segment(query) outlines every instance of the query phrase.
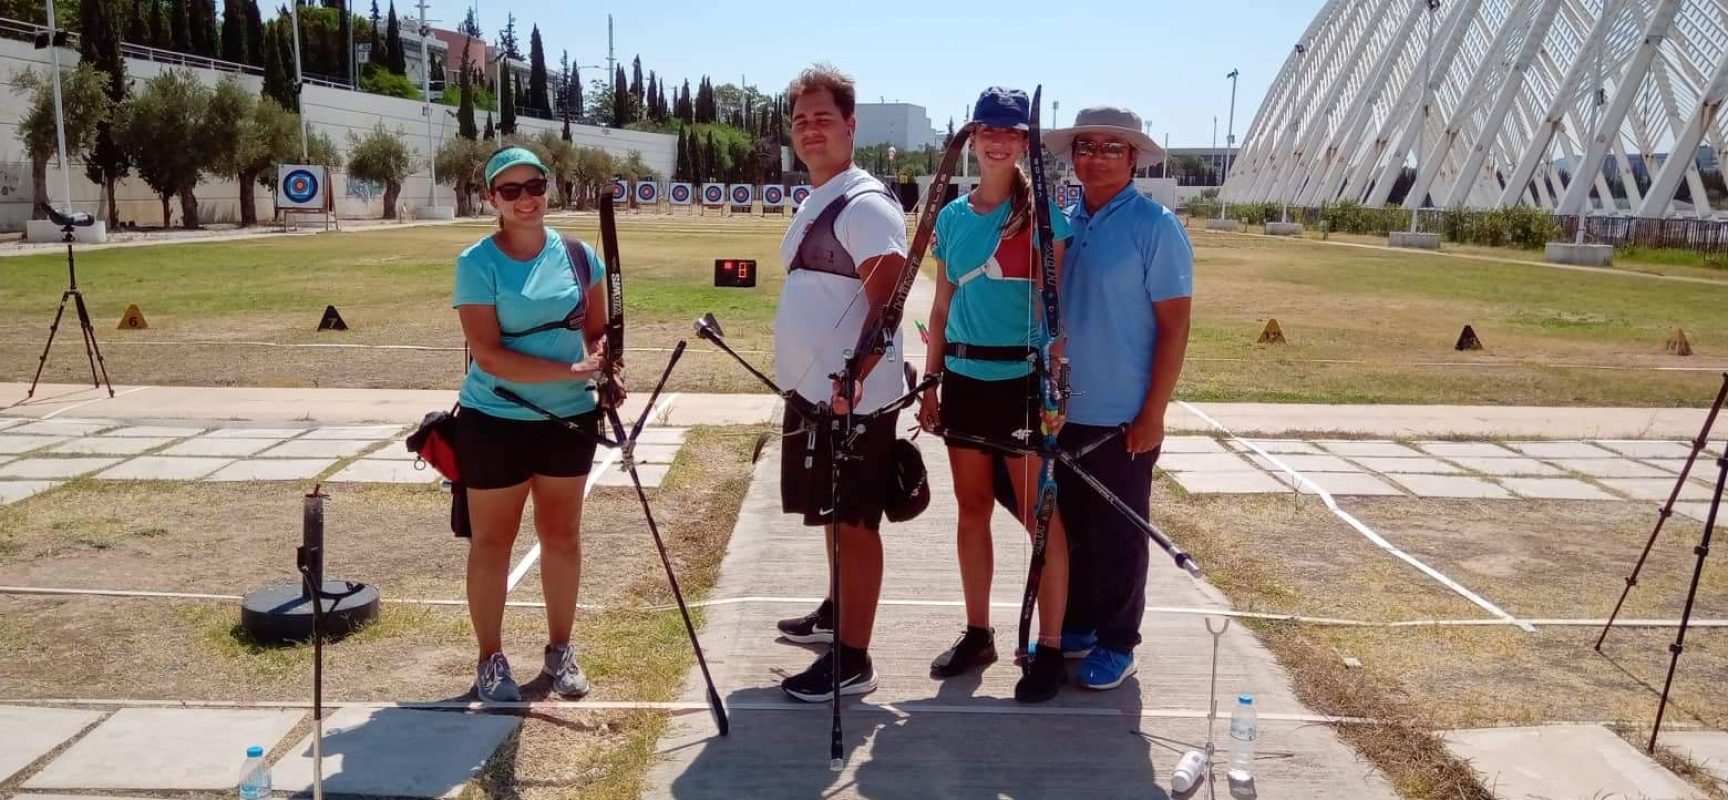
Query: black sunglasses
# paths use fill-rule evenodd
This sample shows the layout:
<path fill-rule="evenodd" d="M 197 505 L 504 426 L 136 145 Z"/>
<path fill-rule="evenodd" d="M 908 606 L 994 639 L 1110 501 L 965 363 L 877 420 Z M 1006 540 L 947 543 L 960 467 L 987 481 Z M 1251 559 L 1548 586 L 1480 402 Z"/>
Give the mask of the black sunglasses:
<path fill-rule="evenodd" d="M 525 190 L 529 196 L 540 197 L 545 195 L 548 189 L 548 180 L 540 178 L 521 183 L 504 183 L 493 186 L 491 191 L 505 201 L 513 202 L 519 199 Z"/>

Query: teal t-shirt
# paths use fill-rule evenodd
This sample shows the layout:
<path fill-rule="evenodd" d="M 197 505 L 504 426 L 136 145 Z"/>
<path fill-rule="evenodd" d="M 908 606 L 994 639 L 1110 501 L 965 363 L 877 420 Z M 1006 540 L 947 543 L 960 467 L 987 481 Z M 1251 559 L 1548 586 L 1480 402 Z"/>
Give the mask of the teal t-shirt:
<path fill-rule="evenodd" d="M 1039 346 L 1043 341 L 1043 315 L 1038 285 L 1040 264 L 1033 251 L 1033 224 L 1026 225 L 1014 236 L 1003 240 L 1001 233 L 1011 211 L 1011 202 L 1004 202 L 989 213 L 979 215 L 972 207 L 966 194 L 945 205 L 937 219 L 933 255 L 944 264 L 946 279 L 956 286 L 951 300 L 945 330 L 946 341 L 978 345 L 1009 346 Z M 1027 362 L 988 361 L 945 357 L 945 368 L 974 379 L 991 381 L 1021 378 L 1032 371 Z M 1056 241 L 1065 241 L 1073 235 L 1060 208 L 1051 203 L 1052 234 Z"/>
<path fill-rule="evenodd" d="M 577 281 L 561 235 L 547 227 L 545 248 L 530 261 L 517 261 L 501 251 L 490 235 L 466 249 L 457 257 L 453 305 L 494 305 L 502 331 L 523 331 L 545 323 L 563 320 L 577 306 L 586 300 Z M 498 378 L 484 371 L 477 362 L 471 364 L 460 392 L 460 405 L 496 417 L 524 420 L 544 419 L 539 414 L 498 397 L 493 390 L 501 385 L 557 415 L 574 416 L 592 411 L 597 405 L 589 382 L 567 381 L 523 383 Z M 587 356 L 583 331 L 559 328 L 503 340 L 505 347 L 532 356 L 575 364 Z M 588 287 L 601 284 L 604 276 L 604 263 L 588 244 L 581 243 L 589 265 Z"/>

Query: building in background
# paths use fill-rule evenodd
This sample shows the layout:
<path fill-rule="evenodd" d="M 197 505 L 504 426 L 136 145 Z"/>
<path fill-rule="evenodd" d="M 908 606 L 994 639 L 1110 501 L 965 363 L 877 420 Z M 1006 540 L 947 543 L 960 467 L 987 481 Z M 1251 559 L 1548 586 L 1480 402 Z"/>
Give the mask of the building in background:
<path fill-rule="evenodd" d="M 919 149 L 927 145 L 942 146 L 944 135 L 933 127 L 927 111 L 923 106 L 906 103 L 858 103 L 855 110 L 857 125 L 855 145 L 861 147 L 885 144 L 901 150 Z"/>

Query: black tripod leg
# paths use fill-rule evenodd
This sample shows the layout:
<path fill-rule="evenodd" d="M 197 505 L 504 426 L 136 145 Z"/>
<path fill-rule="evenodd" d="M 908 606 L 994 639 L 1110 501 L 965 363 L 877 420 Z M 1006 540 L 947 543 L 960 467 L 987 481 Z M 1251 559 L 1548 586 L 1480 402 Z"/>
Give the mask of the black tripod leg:
<path fill-rule="evenodd" d="M 70 290 L 64 292 L 53 321 L 51 325 L 49 335 L 39 358 L 39 365 L 27 394 L 27 399 L 32 397 L 39 383 L 44 367 L 66 307 L 67 301 L 75 295 Z"/>
<path fill-rule="evenodd" d="M 86 353 L 91 368 L 93 387 L 106 386 L 111 399 L 115 394 L 111 383 L 108 378 L 105 365 L 82 294 L 78 292 L 75 296 L 75 303 L 86 348 Z M 100 365 L 100 382 L 98 382 L 98 369 Z"/>
<path fill-rule="evenodd" d="M 1647 752 L 1653 753 L 1659 735 L 1673 680 L 1676 673 L 1678 661 L 1684 649 L 1684 643 L 1693 610 L 1695 598 L 1708 554 L 1724 492 L 1724 487 L 1728 482 L 1728 455 L 1718 459 L 1719 474 L 1700 544 L 1695 549 L 1696 563 L 1675 642 L 1670 646 L 1671 658 Z"/>

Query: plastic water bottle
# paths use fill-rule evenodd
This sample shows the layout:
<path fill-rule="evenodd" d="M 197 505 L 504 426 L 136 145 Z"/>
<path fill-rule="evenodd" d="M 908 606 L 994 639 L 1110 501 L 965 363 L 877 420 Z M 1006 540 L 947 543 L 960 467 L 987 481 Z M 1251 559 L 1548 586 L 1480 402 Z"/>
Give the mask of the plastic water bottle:
<path fill-rule="evenodd" d="M 247 757 L 241 768 L 238 786 L 239 797 L 243 800 L 269 800 L 272 790 L 272 785 L 269 767 L 264 758 L 265 752 L 261 746 L 251 746 L 247 751 Z"/>
<path fill-rule="evenodd" d="M 1257 714 L 1251 694 L 1241 694 L 1232 714 L 1230 726 L 1231 751 L 1227 776 L 1232 782 L 1240 784 L 1252 780 L 1252 767 L 1254 758 L 1255 740 L 1257 736 Z"/>

